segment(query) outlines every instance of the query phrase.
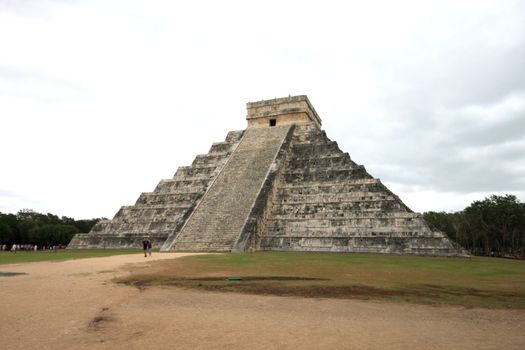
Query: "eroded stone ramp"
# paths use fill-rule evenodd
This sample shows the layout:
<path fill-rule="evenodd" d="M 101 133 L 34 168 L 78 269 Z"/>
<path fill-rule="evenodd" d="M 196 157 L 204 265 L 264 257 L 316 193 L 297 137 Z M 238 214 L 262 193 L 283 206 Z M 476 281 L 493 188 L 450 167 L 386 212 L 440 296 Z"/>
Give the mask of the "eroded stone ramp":
<path fill-rule="evenodd" d="M 290 129 L 290 125 L 263 128 L 251 128 L 247 129 L 239 145 L 222 170 L 170 247 L 163 248 L 174 251 L 231 251 L 243 228 L 269 171 Z"/>

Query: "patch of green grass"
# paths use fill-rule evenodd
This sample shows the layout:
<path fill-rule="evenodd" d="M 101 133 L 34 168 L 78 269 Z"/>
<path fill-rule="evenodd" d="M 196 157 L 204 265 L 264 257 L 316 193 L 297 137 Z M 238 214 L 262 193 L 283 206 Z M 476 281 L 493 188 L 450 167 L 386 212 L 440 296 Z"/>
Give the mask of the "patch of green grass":
<path fill-rule="evenodd" d="M 434 258 L 427 257 L 356 254 L 300 253 L 284 252 L 259 252 L 250 254 L 217 254 L 190 256 L 169 261 L 157 262 L 126 278 L 122 282 L 143 286 L 155 284 L 172 285 L 209 290 L 262 294 L 287 295 L 310 297 L 352 298 L 400 301 L 421 303 L 462 305 L 468 307 L 503 308 L 525 308 L 525 261 L 477 257 L 469 259 Z M 229 276 L 241 276 L 241 281 L 226 281 Z"/>
<path fill-rule="evenodd" d="M 9 252 L 0 252 L 0 264 L 22 263 L 44 261 L 58 261 L 96 257 L 100 257 L 125 254 L 141 253 L 141 250 L 137 249 L 82 249 L 74 250 L 66 249 L 68 250 L 46 251 L 19 251 L 15 253 Z"/>

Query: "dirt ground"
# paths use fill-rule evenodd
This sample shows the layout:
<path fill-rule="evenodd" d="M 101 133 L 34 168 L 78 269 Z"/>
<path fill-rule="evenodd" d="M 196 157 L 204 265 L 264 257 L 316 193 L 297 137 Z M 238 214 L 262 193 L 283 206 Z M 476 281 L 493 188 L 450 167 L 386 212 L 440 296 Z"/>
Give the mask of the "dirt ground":
<path fill-rule="evenodd" d="M 491 310 L 335 299 L 284 297 L 205 292 L 171 287 L 150 287 L 140 290 L 134 287 L 114 284 L 110 280 L 127 272 L 123 267 L 133 263 L 142 264 L 152 260 L 174 258 L 185 254 L 171 253 L 145 258 L 140 254 L 55 262 L 0 265 L 1 272 L 23 272 L 27 274 L 0 278 L 0 349 L 272 349 L 521 349 L 525 349 L 525 310 Z"/>

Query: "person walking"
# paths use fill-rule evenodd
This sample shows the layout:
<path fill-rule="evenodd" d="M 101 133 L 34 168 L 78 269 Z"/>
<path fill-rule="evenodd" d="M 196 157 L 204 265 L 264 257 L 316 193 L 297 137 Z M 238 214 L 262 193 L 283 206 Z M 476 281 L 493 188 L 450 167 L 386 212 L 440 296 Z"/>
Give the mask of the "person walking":
<path fill-rule="evenodd" d="M 151 256 L 152 247 L 152 243 L 151 240 L 148 239 L 148 246 L 147 248 L 148 256 Z"/>
<path fill-rule="evenodd" d="M 147 257 L 148 255 L 148 249 L 151 249 L 151 243 L 148 238 L 144 238 L 142 242 L 143 247 L 144 257 Z M 151 256 L 151 253 L 150 254 Z"/>

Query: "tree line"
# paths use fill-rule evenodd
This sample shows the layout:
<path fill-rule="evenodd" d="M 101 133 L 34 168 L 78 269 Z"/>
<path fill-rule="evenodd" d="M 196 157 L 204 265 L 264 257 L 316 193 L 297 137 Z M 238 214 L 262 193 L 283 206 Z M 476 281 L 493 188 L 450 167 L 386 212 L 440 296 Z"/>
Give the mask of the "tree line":
<path fill-rule="evenodd" d="M 51 213 L 43 214 L 28 209 L 24 209 L 15 214 L 0 213 L 0 245 L 5 245 L 9 247 L 14 244 L 25 245 L 37 245 L 40 247 L 48 247 L 66 245 L 70 242 L 74 234 L 79 233 L 89 232 L 94 224 L 101 219 L 76 220 L 72 218 L 64 216 L 60 217 Z"/>
<path fill-rule="evenodd" d="M 452 239 L 475 255 L 501 256 L 525 258 L 525 203 L 520 203 L 516 196 L 508 194 L 502 196 L 494 195 L 479 201 L 475 201 L 462 211 L 450 213 L 442 212 L 424 212 L 424 217 L 429 223 L 445 233 Z"/>

